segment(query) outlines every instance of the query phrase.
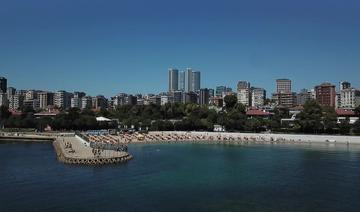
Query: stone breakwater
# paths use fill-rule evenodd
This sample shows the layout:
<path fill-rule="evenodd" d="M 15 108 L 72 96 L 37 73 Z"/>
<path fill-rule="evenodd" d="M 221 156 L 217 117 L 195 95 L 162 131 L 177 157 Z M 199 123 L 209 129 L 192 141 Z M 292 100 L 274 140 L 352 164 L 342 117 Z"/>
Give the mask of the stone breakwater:
<path fill-rule="evenodd" d="M 107 155 L 94 156 L 91 153 L 92 148 L 84 145 L 80 142 L 76 141 L 77 138 L 67 138 L 62 141 L 58 139 L 52 143 L 53 144 L 58 160 L 62 162 L 67 164 L 90 165 L 98 165 L 113 164 L 124 163 L 132 159 L 134 157 L 126 152 L 117 152 L 105 150 Z M 64 145 L 65 141 L 72 144 L 72 149 L 70 152 Z"/>

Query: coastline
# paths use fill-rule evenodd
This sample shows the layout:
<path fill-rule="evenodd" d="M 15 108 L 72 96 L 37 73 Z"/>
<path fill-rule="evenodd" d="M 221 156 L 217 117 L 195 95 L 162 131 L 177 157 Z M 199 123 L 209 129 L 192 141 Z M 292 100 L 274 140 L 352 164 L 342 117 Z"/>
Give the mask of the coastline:
<path fill-rule="evenodd" d="M 153 131 L 145 134 L 143 139 L 138 138 L 139 134 L 134 134 L 130 136 L 123 135 L 113 136 L 120 140 L 120 142 L 131 144 L 141 144 L 164 143 L 193 143 L 216 144 L 256 144 L 293 144 L 316 143 L 334 143 L 350 145 L 351 144 L 360 144 L 360 136 L 325 135 L 288 134 L 259 133 L 246 133 L 214 132 L 201 132 L 171 131 Z"/>

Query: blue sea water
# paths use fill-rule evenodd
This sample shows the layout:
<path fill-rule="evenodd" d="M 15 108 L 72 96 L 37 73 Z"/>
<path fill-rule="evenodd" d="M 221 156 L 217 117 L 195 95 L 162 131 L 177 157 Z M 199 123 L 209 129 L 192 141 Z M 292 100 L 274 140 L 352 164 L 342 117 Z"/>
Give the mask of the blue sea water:
<path fill-rule="evenodd" d="M 356 146 L 336 145 L 259 145 L 234 146 L 218 145 L 184 144 L 135 145 L 129 145 L 129 151 L 135 158 L 126 164 L 97 167 L 66 165 L 58 162 L 51 144 L 3 143 L 0 146 L 0 211 L 144 211 L 284 211 L 360 211 L 360 148 Z"/>

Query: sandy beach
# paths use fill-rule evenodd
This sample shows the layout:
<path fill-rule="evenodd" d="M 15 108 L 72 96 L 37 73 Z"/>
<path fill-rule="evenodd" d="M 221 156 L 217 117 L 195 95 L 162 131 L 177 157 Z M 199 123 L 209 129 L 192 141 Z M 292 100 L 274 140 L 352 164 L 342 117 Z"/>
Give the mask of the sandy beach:
<path fill-rule="evenodd" d="M 123 143 L 197 143 L 216 143 L 239 144 L 248 144 L 252 143 L 261 144 L 293 143 L 329 143 L 352 144 L 360 144 L 360 136 L 350 136 L 328 135 L 315 135 L 293 134 L 283 134 L 261 133 L 238 133 L 216 132 L 195 132 L 173 131 L 154 131 L 147 134 L 139 134 L 139 133 L 119 135 L 114 137 Z"/>

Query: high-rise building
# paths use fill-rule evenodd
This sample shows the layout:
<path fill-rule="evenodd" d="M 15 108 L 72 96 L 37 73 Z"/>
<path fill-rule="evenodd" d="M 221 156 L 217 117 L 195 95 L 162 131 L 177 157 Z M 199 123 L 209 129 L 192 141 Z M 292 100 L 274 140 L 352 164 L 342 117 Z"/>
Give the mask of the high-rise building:
<path fill-rule="evenodd" d="M 174 103 L 181 103 L 182 101 L 183 91 L 176 91 L 171 93 L 172 101 Z"/>
<path fill-rule="evenodd" d="M 250 83 L 246 81 L 239 81 L 237 85 L 237 95 L 238 103 L 240 103 L 246 106 L 250 106 L 251 104 L 251 96 L 250 87 Z"/>
<path fill-rule="evenodd" d="M 9 104 L 9 109 L 14 110 L 16 110 L 20 109 L 23 105 L 25 95 L 20 92 L 17 91 L 16 90 L 15 95 L 10 96 L 9 100 L 8 98 Z"/>
<path fill-rule="evenodd" d="M 303 89 L 297 94 L 296 99 L 296 104 L 299 105 L 304 105 L 305 103 L 306 102 L 310 100 L 311 98 L 311 92 L 306 89 Z"/>
<path fill-rule="evenodd" d="M 179 90 L 184 91 L 185 91 L 185 80 L 186 82 L 185 77 L 185 71 L 181 71 L 180 73 L 179 71 L 179 85 L 178 83 Z"/>
<path fill-rule="evenodd" d="M 201 75 L 199 71 L 193 71 L 192 74 L 192 82 L 191 80 L 192 84 L 191 86 L 192 90 L 190 91 L 197 92 L 201 89 L 200 88 Z"/>
<path fill-rule="evenodd" d="M 225 92 L 226 94 L 227 89 L 226 86 L 218 86 L 216 87 L 215 96 L 220 97 L 222 97 Z"/>
<path fill-rule="evenodd" d="M 336 86 L 329 83 L 322 83 L 321 85 L 315 86 L 316 98 L 316 99 L 320 105 L 324 106 L 335 107 L 336 105 L 336 92 L 335 88 Z"/>
<path fill-rule="evenodd" d="M 192 70 L 191 68 L 187 68 L 187 70 L 185 72 L 185 92 L 189 92 L 192 91 Z"/>
<path fill-rule="evenodd" d="M 184 94 L 183 92 L 182 101 L 184 104 L 188 103 L 192 103 L 196 104 L 198 101 L 198 95 L 194 92 L 185 92 Z"/>
<path fill-rule="evenodd" d="M 208 105 L 209 103 L 209 89 L 205 88 L 201 89 L 200 88 L 199 100 L 199 104 L 202 105 Z"/>
<path fill-rule="evenodd" d="M 180 86 L 180 90 L 184 90 L 185 92 L 197 92 L 200 90 L 201 84 L 201 73 L 198 71 L 194 71 L 190 68 L 187 68 L 185 71 L 180 73 L 180 80 L 179 82 Z M 184 89 L 183 88 L 184 86 Z"/>
<path fill-rule="evenodd" d="M 73 97 L 71 99 L 71 108 L 82 108 L 82 98 L 86 96 L 87 95 L 83 92 L 76 92 L 78 91 L 74 92 Z"/>
<path fill-rule="evenodd" d="M 91 96 L 85 96 L 81 98 L 81 109 L 91 109 L 92 107 L 92 100 Z"/>
<path fill-rule="evenodd" d="M 54 104 L 59 108 L 66 109 L 70 108 L 71 104 L 71 102 L 72 94 L 63 90 L 62 90 L 55 92 L 54 100 Z"/>
<path fill-rule="evenodd" d="M 287 79 L 278 79 L 276 80 L 277 88 L 277 93 L 289 93 L 293 92 L 291 90 L 291 80 Z"/>
<path fill-rule="evenodd" d="M 33 90 L 27 90 L 25 96 L 25 100 L 30 100 L 37 99 L 39 91 Z"/>
<path fill-rule="evenodd" d="M 291 87 L 291 80 L 287 79 L 277 79 L 276 82 L 276 94 L 275 92 L 272 96 L 273 101 L 279 106 L 287 107 L 291 107 L 295 105 L 296 103 L 296 93 L 292 92 Z"/>
<path fill-rule="evenodd" d="M 172 92 L 170 91 L 175 91 L 179 89 L 178 82 L 179 84 L 179 71 L 176 69 L 169 69 L 169 91 Z"/>
<path fill-rule="evenodd" d="M 209 89 L 209 97 L 211 98 L 215 96 L 215 92 L 214 89 Z"/>
<path fill-rule="evenodd" d="M 16 89 L 13 87 L 8 87 L 7 90 L 7 98 L 10 99 L 11 97 L 12 96 L 16 94 Z"/>
<path fill-rule="evenodd" d="M 0 106 L 4 106 L 8 107 L 9 106 L 8 103 L 7 94 L 2 92 L 0 92 Z"/>
<path fill-rule="evenodd" d="M 45 109 L 49 106 L 55 105 L 54 104 L 54 93 L 50 92 L 40 92 L 37 94 L 37 98 L 39 101 L 39 108 L 44 109 Z"/>
<path fill-rule="evenodd" d="M 93 98 L 93 108 L 97 109 L 98 110 L 102 109 L 106 109 L 108 105 L 108 102 L 106 98 L 102 95 L 99 95 Z"/>
<path fill-rule="evenodd" d="M 351 83 L 350 83 L 346 81 L 341 81 L 339 84 L 339 90 L 342 91 L 342 90 L 351 88 Z"/>
<path fill-rule="evenodd" d="M 0 77 L 0 93 L 7 93 L 7 79 L 4 77 Z"/>
<path fill-rule="evenodd" d="M 259 88 L 255 87 L 251 89 L 251 106 L 256 107 L 263 106 L 265 104 L 266 94 L 266 90 L 262 88 Z"/>
<path fill-rule="evenodd" d="M 340 92 L 340 103 L 339 107 L 342 108 L 349 109 L 353 109 L 360 105 L 360 91 L 354 88 L 343 88 Z"/>

